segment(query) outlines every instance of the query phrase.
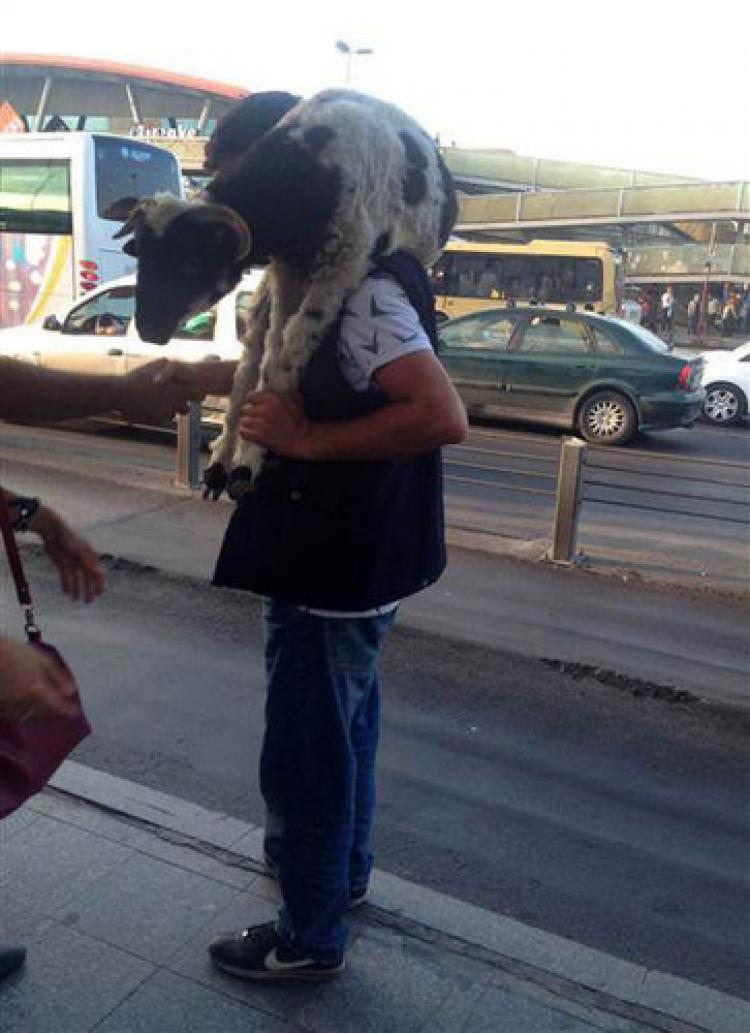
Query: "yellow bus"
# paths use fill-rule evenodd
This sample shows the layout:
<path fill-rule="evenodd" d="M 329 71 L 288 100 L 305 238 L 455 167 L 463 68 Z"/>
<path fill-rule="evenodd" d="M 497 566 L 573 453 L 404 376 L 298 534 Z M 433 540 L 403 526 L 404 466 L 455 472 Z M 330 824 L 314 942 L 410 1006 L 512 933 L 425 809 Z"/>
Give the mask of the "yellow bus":
<path fill-rule="evenodd" d="M 600 312 L 617 313 L 621 299 L 621 257 L 604 242 L 576 241 L 559 241 L 541 239 L 521 244 L 449 240 L 442 256 L 432 269 L 431 275 L 437 310 L 450 318 L 497 306 L 537 304 L 564 307 L 571 305 Z"/>

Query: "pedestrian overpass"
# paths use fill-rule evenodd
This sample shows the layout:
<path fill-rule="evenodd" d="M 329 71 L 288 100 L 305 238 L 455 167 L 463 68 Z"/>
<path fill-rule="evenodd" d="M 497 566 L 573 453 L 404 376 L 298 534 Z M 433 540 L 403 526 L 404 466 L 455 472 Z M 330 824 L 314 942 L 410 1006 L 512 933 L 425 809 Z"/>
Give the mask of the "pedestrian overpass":
<path fill-rule="evenodd" d="M 461 197 L 456 234 L 467 238 L 512 241 L 525 241 L 537 238 L 605 239 L 625 252 L 625 278 L 631 282 L 727 282 L 750 285 L 750 181 L 727 183 L 677 183 L 604 188 L 485 194 Z"/>
<path fill-rule="evenodd" d="M 442 151 L 461 192 L 459 218 L 455 233 L 465 238 L 525 242 L 532 239 L 604 239 L 625 253 L 625 278 L 631 282 L 705 282 L 750 284 L 750 182 L 714 183 L 688 177 L 523 157 L 507 151 L 477 151 L 449 148 Z"/>
<path fill-rule="evenodd" d="M 731 283 L 750 285 L 750 182 L 715 183 L 684 176 L 614 168 L 521 156 L 510 151 L 440 148 L 460 191 L 459 218 L 455 233 L 464 238 L 523 242 L 537 238 L 605 240 L 625 254 L 625 278 L 632 283 Z M 200 176 L 206 139 L 197 137 L 180 140 L 158 139 L 158 143 L 176 153 L 188 175 Z"/>

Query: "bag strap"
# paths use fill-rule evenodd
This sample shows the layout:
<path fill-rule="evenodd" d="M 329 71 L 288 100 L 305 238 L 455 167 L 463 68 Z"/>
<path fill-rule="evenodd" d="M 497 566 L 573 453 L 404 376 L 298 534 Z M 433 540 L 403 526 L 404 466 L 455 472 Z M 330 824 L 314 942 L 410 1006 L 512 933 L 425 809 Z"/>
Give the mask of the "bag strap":
<path fill-rule="evenodd" d="M 26 578 L 23 565 L 11 523 L 9 511 L 3 490 L 0 487 L 0 530 L 4 543 L 20 606 L 24 609 L 25 631 L 29 642 L 38 642 L 41 638 L 41 634 L 34 617 L 32 597 Z"/>

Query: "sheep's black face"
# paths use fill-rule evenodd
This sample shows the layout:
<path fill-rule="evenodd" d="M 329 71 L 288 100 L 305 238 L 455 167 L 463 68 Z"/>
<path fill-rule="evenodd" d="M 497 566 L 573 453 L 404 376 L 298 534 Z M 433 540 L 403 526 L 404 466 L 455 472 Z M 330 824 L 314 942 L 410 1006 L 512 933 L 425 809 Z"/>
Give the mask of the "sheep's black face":
<path fill-rule="evenodd" d="M 184 217 L 179 217 L 160 238 L 148 226 L 142 231 L 138 244 L 138 266 L 136 296 L 136 327 L 141 338 L 152 343 L 165 344 L 170 340 L 181 320 L 189 315 L 204 311 L 231 290 L 241 278 L 241 268 L 236 261 L 236 248 L 234 240 L 226 226 L 212 227 L 206 224 L 194 226 Z"/>
<path fill-rule="evenodd" d="M 210 205 L 184 206 L 174 215 L 174 200 L 162 205 L 153 201 L 145 204 L 119 234 L 135 234 L 123 249 L 138 259 L 135 324 L 141 337 L 150 343 L 166 344 L 186 316 L 204 311 L 227 293 L 240 281 L 245 256 L 252 245 L 248 228 L 237 215 L 219 206 Z"/>

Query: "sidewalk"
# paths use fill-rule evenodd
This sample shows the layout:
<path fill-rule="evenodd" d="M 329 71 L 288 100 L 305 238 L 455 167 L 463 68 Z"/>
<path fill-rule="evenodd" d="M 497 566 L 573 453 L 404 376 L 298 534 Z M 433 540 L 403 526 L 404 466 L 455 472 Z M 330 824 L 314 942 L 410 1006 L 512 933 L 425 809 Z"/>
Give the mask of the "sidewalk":
<path fill-rule="evenodd" d="M 0 983 L 0 1030 L 5 1033 L 427 1033 L 643 1033 L 647 1031 L 735 1033 L 748 1029 L 749 1004 L 666 974 L 645 969 L 381 873 L 375 874 L 370 901 L 354 918 L 346 971 L 334 982 L 322 985 L 252 986 L 214 972 L 208 961 L 205 946 L 217 932 L 271 919 L 276 913 L 276 886 L 260 873 L 260 829 L 69 761 L 47 791 L 0 825 L 0 921 L 4 938 L 26 943 L 30 952 L 25 972 Z"/>
<path fill-rule="evenodd" d="M 719 333 L 706 334 L 702 337 L 690 335 L 684 327 L 677 327 L 674 331 L 672 346 L 681 348 L 686 347 L 698 352 L 716 350 L 731 350 L 745 343 L 749 335 L 740 333 L 736 333 L 730 336 L 723 336 Z"/>

